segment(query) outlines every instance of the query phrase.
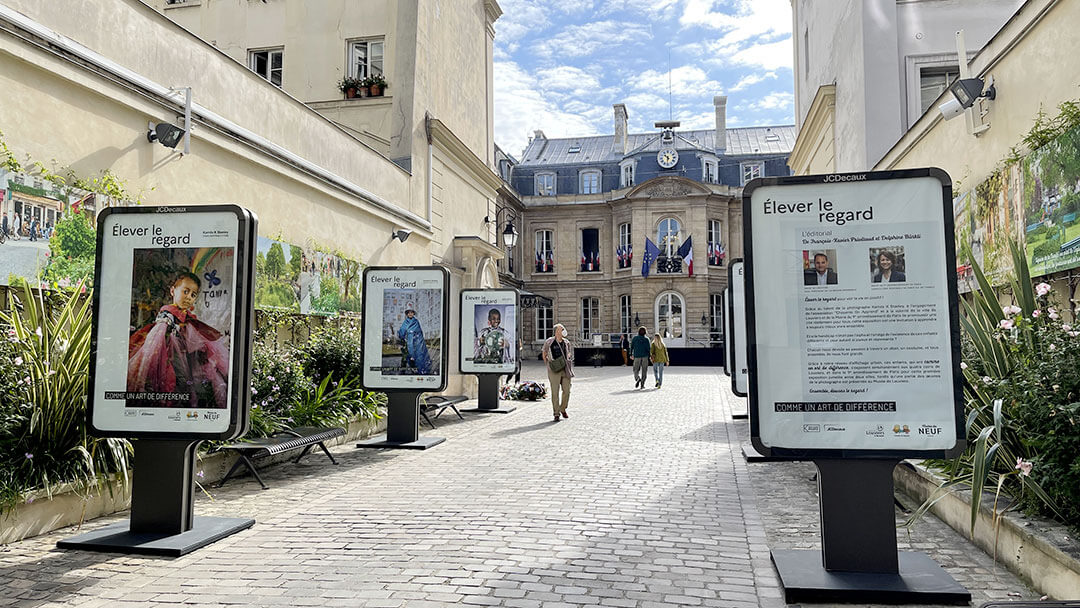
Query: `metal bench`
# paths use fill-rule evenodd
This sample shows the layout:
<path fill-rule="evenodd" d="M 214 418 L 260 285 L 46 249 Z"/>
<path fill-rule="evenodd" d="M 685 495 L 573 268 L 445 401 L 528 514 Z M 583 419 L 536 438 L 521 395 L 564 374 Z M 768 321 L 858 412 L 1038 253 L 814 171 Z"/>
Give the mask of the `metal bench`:
<path fill-rule="evenodd" d="M 430 425 L 432 429 L 436 428 L 432 420 L 428 415 L 428 412 L 435 411 L 434 418 L 438 418 L 445 409 L 450 408 L 457 414 L 460 419 L 464 420 L 456 405 L 469 399 L 465 395 L 451 396 L 434 395 L 423 398 L 423 406 L 420 411 L 425 421 Z"/>
<path fill-rule="evenodd" d="M 323 442 L 346 434 L 345 429 L 340 427 L 325 428 L 313 427 L 299 427 L 283 431 L 272 437 L 255 439 L 250 441 L 221 446 L 218 450 L 235 452 L 239 458 L 216 487 L 222 487 L 241 465 L 245 465 L 264 490 L 268 488 L 256 469 L 253 461 L 303 447 L 303 451 L 292 462 L 297 463 L 315 447 L 321 449 L 334 465 L 338 464 Z"/>

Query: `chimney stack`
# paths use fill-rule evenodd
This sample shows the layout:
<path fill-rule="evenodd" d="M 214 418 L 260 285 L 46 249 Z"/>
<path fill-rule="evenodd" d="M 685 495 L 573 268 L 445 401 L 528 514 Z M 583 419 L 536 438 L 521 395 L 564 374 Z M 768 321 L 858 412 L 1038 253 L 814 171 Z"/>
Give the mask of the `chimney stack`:
<path fill-rule="evenodd" d="M 628 128 L 628 114 L 625 104 L 614 104 L 614 148 L 616 152 L 625 155 L 627 151 L 628 139 L 627 126 Z"/>
<path fill-rule="evenodd" d="M 726 148 L 726 109 L 727 97 L 724 95 L 718 95 L 714 97 L 716 129 L 714 147 L 716 152 L 721 154 L 725 152 Z"/>

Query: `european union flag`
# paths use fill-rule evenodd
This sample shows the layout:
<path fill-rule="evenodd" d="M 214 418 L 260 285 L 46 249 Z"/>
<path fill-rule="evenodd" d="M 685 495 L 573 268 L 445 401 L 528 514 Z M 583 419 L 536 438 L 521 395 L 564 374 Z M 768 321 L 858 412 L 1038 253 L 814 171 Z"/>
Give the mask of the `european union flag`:
<path fill-rule="evenodd" d="M 645 247 L 645 251 L 642 264 L 642 276 L 646 278 L 649 276 L 650 269 L 652 264 L 658 256 L 660 252 L 658 246 L 647 237 Z"/>

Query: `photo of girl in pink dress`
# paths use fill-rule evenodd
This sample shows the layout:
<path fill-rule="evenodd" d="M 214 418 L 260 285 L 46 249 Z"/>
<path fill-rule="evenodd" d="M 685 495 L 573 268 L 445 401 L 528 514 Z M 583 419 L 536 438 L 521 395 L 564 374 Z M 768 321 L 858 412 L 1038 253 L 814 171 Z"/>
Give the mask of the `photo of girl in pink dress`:
<path fill-rule="evenodd" d="M 141 393 L 140 398 L 127 400 L 130 407 L 226 408 L 227 404 L 230 357 L 228 340 L 220 331 L 198 319 L 194 311 L 203 285 L 198 275 L 186 270 L 176 274 L 169 289 L 170 302 L 160 307 L 153 321 L 130 335 L 127 386 L 128 393 Z"/>

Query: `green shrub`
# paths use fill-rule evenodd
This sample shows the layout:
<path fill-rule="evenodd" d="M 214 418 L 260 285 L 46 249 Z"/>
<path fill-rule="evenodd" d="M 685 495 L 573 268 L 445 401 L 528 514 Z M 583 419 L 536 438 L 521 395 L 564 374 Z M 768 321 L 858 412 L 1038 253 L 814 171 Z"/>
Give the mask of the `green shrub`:
<path fill-rule="evenodd" d="M 304 375 L 302 366 L 295 350 L 291 348 L 277 348 L 263 341 L 257 341 L 254 346 L 252 360 L 252 384 L 251 388 L 252 426 L 248 436 L 255 437 L 271 435 L 282 428 L 293 424 L 289 412 L 293 404 L 299 400 L 301 394 L 311 389 L 312 382 Z"/>
<path fill-rule="evenodd" d="M 350 377 L 359 378 L 363 372 L 360 328 L 350 320 L 339 323 L 328 323 L 313 332 L 310 339 L 302 346 L 301 351 L 304 370 L 308 377 L 319 381 L 328 376 L 336 380 L 340 380 Z"/>
<path fill-rule="evenodd" d="M 1033 258 L 1040 258 L 1051 255 L 1060 251 L 1061 241 L 1055 238 L 1051 238 L 1043 241 L 1033 249 Z"/>
<path fill-rule="evenodd" d="M 962 322 L 968 448 L 952 461 L 936 463 L 950 475 L 942 490 L 964 485 L 1012 498 L 1010 508 L 1022 508 L 1051 516 L 1074 528 L 1080 527 L 1080 464 L 1075 455 L 1080 452 L 1080 366 L 1080 331 L 1064 322 L 1048 298 L 1049 285 L 1041 284 L 1033 288 L 1025 255 L 1014 242 L 1010 244 L 1016 276 L 1009 285 L 1017 304 L 1002 308 L 988 280 L 977 263 L 970 261 L 980 289 L 974 293 L 971 303 L 965 301 Z M 972 492 L 971 527 L 973 532 L 982 492 Z M 943 492 L 938 492 L 928 500 L 912 518 L 916 519 Z"/>
<path fill-rule="evenodd" d="M 20 294 L 12 290 L 8 311 L 0 312 L 0 324 L 5 330 L 5 367 L 9 368 L 0 378 L 3 396 L 0 400 L 0 489 L 0 509 L 12 506 L 25 492 L 37 489 L 51 490 L 56 483 L 72 481 L 88 488 L 114 472 L 126 477 L 132 446 L 124 439 L 89 437 L 85 427 L 91 327 L 90 298 L 80 296 L 81 287 L 54 295 L 33 291 L 24 283 Z"/>

